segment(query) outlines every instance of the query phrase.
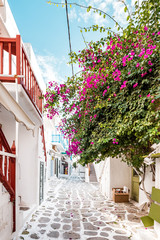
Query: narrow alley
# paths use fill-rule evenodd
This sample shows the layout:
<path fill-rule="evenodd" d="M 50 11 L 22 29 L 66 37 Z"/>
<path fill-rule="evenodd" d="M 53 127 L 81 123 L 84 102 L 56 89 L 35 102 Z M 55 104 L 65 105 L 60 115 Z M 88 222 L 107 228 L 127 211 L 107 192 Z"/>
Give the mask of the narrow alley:
<path fill-rule="evenodd" d="M 89 183 L 73 180 L 68 180 L 53 178 L 50 183 L 47 199 L 32 216 L 30 220 L 25 225 L 18 239 L 22 239 L 26 240 L 31 239 L 60 239 L 58 240 L 67 239 L 72 240 L 76 239 L 87 240 L 125 240 L 132 239 L 134 229 L 141 227 L 145 231 L 140 222 L 139 216 L 141 215 L 136 207 L 131 203 L 124 203 L 118 204 L 111 201 L 107 201 L 104 196 L 100 193 L 99 188 L 97 183 Z"/>

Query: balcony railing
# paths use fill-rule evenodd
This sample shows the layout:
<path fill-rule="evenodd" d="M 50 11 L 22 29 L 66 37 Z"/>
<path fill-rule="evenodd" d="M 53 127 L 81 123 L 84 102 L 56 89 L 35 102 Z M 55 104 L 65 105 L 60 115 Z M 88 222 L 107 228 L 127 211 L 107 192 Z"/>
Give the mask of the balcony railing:
<path fill-rule="evenodd" d="M 60 134 L 52 134 L 52 143 L 58 143 L 62 144 L 63 148 L 66 150 L 67 150 L 68 144 L 68 140 L 67 139 L 63 139 L 65 138 Z"/>
<path fill-rule="evenodd" d="M 38 98 L 42 96 L 42 92 L 40 88 L 37 80 L 32 68 L 31 64 L 24 47 L 21 41 L 21 39 L 20 35 L 17 35 L 16 38 L 0 38 L 0 81 L 4 82 L 8 82 L 15 83 L 17 78 L 18 84 L 21 84 L 28 96 L 39 113 L 41 116 L 42 110 L 42 99 Z"/>
<path fill-rule="evenodd" d="M 6 189 L 10 195 L 10 200 L 13 204 L 13 231 L 15 231 L 15 225 L 16 227 L 15 220 L 16 222 L 15 211 L 15 190 L 16 192 L 15 185 L 16 185 L 15 182 L 16 176 L 15 178 L 16 168 L 16 163 L 15 146 L 14 142 L 11 148 L 10 147 L 0 126 L 0 181 Z"/>

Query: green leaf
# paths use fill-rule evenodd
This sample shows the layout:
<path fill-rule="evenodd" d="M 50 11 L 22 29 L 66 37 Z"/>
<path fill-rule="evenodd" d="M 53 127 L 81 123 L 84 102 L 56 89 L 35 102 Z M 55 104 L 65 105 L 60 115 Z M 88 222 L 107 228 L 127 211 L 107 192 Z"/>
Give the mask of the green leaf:
<path fill-rule="evenodd" d="M 128 10 L 127 6 L 125 6 L 124 11 L 125 12 L 127 12 L 127 8 Z"/>

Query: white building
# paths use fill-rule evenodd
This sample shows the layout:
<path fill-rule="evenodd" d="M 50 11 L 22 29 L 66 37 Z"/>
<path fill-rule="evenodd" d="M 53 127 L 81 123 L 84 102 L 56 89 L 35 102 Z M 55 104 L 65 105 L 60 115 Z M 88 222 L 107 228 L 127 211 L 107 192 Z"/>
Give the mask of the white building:
<path fill-rule="evenodd" d="M 11 236 L 16 236 L 16 234 L 33 211 L 43 200 L 44 196 L 44 186 L 46 163 L 46 159 L 42 111 L 42 99 L 39 99 L 45 89 L 45 85 L 40 75 L 33 51 L 29 44 L 24 45 L 21 38 L 7 1 L 0 0 L 0 94 L 0 179 L 0 239 L 3 240 L 11 239 Z"/>
<path fill-rule="evenodd" d="M 71 161 L 70 157 L 67 156 L 66 151 L 68 148 L 68 140 L 64 138 L 64 137 L 61 132 L 57 130 L 57 126 L 59 125 L 59 118 L 57 117 L 52 118 L 54 119 L 48 119 L 46 116 L 44 122 L 45 130 L 45 134 L 47 153 L 47 175 L 48 179 L 49 179 L 54 176 L 60 177 L 67 178 L 70 176 L 72 168 L 71 165 L 72 161 Z"/>

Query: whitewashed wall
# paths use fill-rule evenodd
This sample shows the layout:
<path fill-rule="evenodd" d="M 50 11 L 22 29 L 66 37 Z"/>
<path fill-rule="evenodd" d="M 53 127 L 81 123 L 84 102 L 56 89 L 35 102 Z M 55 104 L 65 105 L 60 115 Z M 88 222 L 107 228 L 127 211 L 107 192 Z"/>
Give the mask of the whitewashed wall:
<path fill-rule="evenodd" d="M 12 203 L 10 201 L 10 197 L 8 193 L 3 187 L 1 183 L 0 184 L 0 239 L 3 240 L 7 240 L 11 239 L 12 228 L 13 224 L 12 222 L 13 214 L 12 216 L 13 210 Z"/>
<path fill-rule="evenodd" d="M 21 196 L 21 201 L 22 205 L 30 206 L 36 202 L 37 202 L 37 190 L 39 183 L 37 186 L 39 173 L 38 170 L 39 166 L 38 151 L 38 130 L 36 129 L 34 138 L 31 131 L 27 131 L 23 126 L 20 126 L 19 147 L 18 162 L 19 166 L 19 176 L 17 176 L 19 179 L 18 184 L 19 182 L 19 196 Z"/>
<path fill-rule="evenodd" d="M 131 168 L 124 162 L 122 162 L 120 158 L 111 158 L 110 173 L 110 181 L 111 183 L 110 187 L 110 191 L 112 191 L 112 188 L 118 187 L 122 187 L 126 186 L 127 188 L 131 190 Z"/>
<path fill-rule="evenodd" d="M 3 22 L 3 26 L 1 28 L 1 35 L 3 35 L 3 37 L 9 37 L 14 38 L 19 34 L 19 30 L 18 29 L 15 21 L 11 11 L 7 0 L 5 0 L 5 1 L 4 5 L 1 5 L 0 8 L 0 18 L 1 18 Z"/>
<path fill-rule="evenodd" d="M 96 173 L 97 175 L 97 179 L 100 183 L 101 190 L 104 195 L 110 199 L 112 199 L 112 188 L 119 187 L 123 187 L 125 186 L 131 189 L 131 171 L 130 167 L 128 167 L 126 163 L 122 162 L 121 159 L 117 158 L 107 158 L 106 160 L 97 164 L 94 164 Z"/>

